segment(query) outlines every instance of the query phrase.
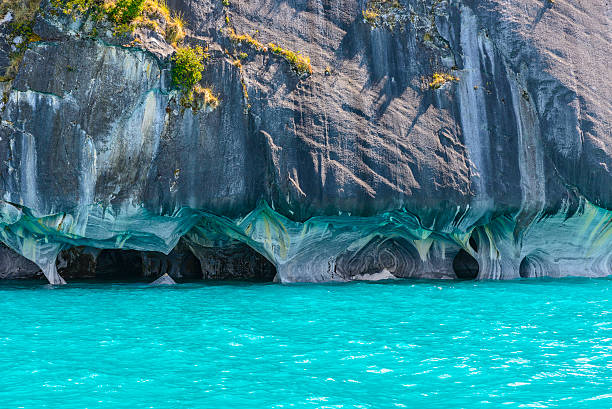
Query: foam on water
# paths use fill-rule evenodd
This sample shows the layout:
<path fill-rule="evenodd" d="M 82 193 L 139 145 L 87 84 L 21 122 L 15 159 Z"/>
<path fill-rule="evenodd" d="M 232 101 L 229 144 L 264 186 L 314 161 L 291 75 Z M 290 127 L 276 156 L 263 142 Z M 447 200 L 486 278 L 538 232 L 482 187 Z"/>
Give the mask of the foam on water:
<path fill-rule="evenodd" d="M 571 407 L 608 408 L 612 406 L 612 279 L 565 279 L 492 282 L 408 281 L 382 284 L 304 285 L 243 284 L 235 285 L 185 284 L 172 287 L 153 287 L 142 284 L 76 284 L 55 288 L 35 283 L 0 283 L 0 407 L 60 407 L 64 408 L 103 407 L 198 407 L 221 408 L 324 407 L 363 408 L 416 407 L 439 408 L 462 407 Z"/>

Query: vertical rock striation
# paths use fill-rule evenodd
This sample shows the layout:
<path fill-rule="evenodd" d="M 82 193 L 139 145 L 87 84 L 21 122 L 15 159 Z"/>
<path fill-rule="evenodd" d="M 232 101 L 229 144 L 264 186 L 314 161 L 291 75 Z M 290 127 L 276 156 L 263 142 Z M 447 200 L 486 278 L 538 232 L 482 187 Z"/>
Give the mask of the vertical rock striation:
<path fill-rule="evenodd" d="M 403 278 L 457 278 L 506 279 L 547 276 L 602 276 L 611 275 L 612 167 L 612 89 L 607 55 L 611 46 L 609 5 L 603 0 L 584 3 L 490 0 L 402 0 L 379 16 L 363 17 L 372 1 L 231 1 L 229 7 L 216 0 L 194 2 L 174 0 L 170 7 L 185 14 L 190 30 L 185 42 L 208 46 L 209 57 L 202 82 L 220 96 L 219 108 L 196 111 L 182 106 L 170 79 L 169 45 L 153 31 L 139 30 L 138 35 L 147 41 L 114 35 L 107 22 L 52 13 L 53 6 L 45 0 L 33 26 L 40 40 L 29 44 L 14 80 L 6 84 L 0 123 L 0 222 L 2 243 L 40 267 L 0 250 L 2 278 L 42 271 L 52 284 L 60 284 L 71 275 L 69 264 L 85 262 L 69 255 L 73 248 L 140 251 L 144 275 L 218 279 L 239 278 L 300 282 Z M 229 28 L 265 44 L 270 42 L 312 58 L 313 74 L 298 74 L 284 57 L 232 39 Z M 435 74 L 445 74 L 442 84 L 431 82 Z"/>

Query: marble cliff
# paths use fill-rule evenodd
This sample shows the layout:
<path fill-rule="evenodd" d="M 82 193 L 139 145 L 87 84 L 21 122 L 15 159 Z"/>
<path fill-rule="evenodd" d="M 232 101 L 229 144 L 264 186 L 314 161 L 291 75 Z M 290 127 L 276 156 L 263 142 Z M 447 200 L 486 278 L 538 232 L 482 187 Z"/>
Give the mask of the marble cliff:
<path fill-rule="evenodd" d="M 78 277 L 131 274 L 155 278 L 164 273 L 179 278 L 276 280 L 280 282 L 311 282 L 401 278 L 457 278 L 506 279 L 547 276 L 604 276 L 612 274 L 612 67 L 610 63 L 612 5 L 604 0 L 168 0 L 169 9 L 185 21 L 185 37 L 173 45 L 159 30 L 160 21 L 120 30 L 85 7 L 97 0 L 22 2 L 37 6 L 26 28 L 15 23 L 20 1 L 2 1 L 0 21 L 0 68 L 5 71 L 0 118 L 0 278 L 46 277 L 53 285 Z M 172 80 L 173 55 L 177 47 L 201 45 L 208 55 L 200 83 L 218 97 L 218 106 L 187 107 Z M 271 43 L 309 59 L 313 71 L 299 70 L 284 51 L 274 52 Z"/>

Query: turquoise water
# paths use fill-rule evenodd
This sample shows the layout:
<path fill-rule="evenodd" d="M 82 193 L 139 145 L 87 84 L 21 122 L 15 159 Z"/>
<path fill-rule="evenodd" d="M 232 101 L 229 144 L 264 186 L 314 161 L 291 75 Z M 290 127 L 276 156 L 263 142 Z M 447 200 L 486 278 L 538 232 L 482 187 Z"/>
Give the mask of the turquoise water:
<path fill-rule="evenodd" d="M 565 407 L 612 408 L 612 279 L 570 279 L 501 282 L 413 282 L 369 284 L 283 286 L 270 284 L 217 285 L 187 284 L 174 287 L 149 287 L 137 284 L 71 284 L 60 289 L 34 283 L 0 283 L 0 407 L 53 408 L 138 407 L 261 408 L 286 407 L 343 408 Z"/>

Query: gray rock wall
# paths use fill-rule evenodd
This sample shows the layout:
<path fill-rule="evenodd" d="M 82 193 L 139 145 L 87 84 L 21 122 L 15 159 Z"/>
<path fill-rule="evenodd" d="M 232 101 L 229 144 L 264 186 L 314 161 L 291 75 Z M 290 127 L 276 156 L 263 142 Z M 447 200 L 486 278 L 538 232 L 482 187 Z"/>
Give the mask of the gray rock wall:
<path fill-rule="evenodd" d="M 54 266 L 61 250 L 75 246 L 169 253 L 183 237 L 203 254 L 213 247 L 240 248 L 241 242 L 274 263 L 280 282 L 364 279 L 371 277 L 454 277 L 453 260 L 462 249 L 479 261 L 479 278 L 511 278 L 540 275 L 609 275 L 610 184 L 612 89 L 607 55 L 611 46 L 610 7 L 605 1 L 582 2 L 401 0 L 394 28 L 364 23 L 365 1 L 237 1 L 224 8 L 221 1 L 176 1 L 169 4 L 184 13 L 191 29 L 187 42 L 208 45 L 210 56 L 202 83 L 220 95 L 220 107 L 197 112 L 180 107 L 178 91 L 171 89 L 167 46 L 128 47 L 129 39 L 114 37 L 103 23 L 93 31 L 94 24 L 84 16 L 74 19 L 50 15 L 46 1 L 34 27 L 43 40 L 31 44 L 3 105 L 0 141 L 3 239 L 8 246 L 39 265 L 52 282 L 62 282 Z M 226 14 L 235 30 L 304 54 L 312 58 L 313 74 L 301 79 L 282 58 L 231 42 L 227 34 Z M 450 73 L 458 78 L 436 89 L 427 86 L 435 72 Z M 248 53 L 241 70 L 232 63 L 237 52 Z M 241 251 L 227 251 L 228 264 Z"/>

